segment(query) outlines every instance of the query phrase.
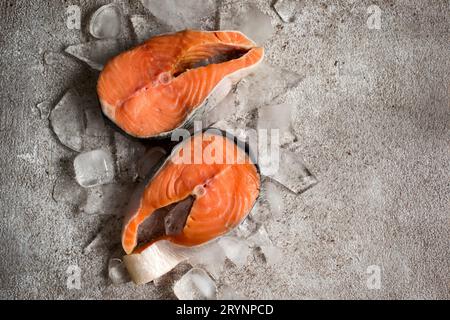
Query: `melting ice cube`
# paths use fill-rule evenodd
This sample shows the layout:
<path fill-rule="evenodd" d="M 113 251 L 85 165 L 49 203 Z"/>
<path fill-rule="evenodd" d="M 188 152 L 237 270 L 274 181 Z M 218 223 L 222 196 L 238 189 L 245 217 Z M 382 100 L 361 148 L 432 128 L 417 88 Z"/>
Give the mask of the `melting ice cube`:
<path fill-rule="evenodd" d="M 226 8 L 222 8 L 220 16 L 220 30 L 238 30 L 242 32 L 247 36 L 258 44 L 262 44 L 271 37 L 274 31 L 271 22 L 271 18 L 267 15 L 259 10 L 255 4 L 243 2 L 234 4 L 231 6 Z"/>
<path fill-rule="evenodd" d="M 111 154 L 103 150 L 99 149 L 79 154 L 74 161 L 74 166 L 77 182 L 84 187 L 91 187 L 112 182 L 114 178 L 114 163 Z"/>
<path fill-rule="evenodd" d="M 167 0 L 163 1 L 157 0 L 141 0 L 141 2 L 159 21 L 170 24 L 176 32 L 177 31 L 185 29 L 209 29 L 214 28 L 214 18 L 216 10 L 216 0 L 192 0 L 188 1 L 184 0 Z"/>
<path fill-rule="evenodd" d="M 159 23 L 153 18 L 143 15 L 131 15 L 130 19 L 137 42 L 141 43 L 156 35 L 167 33 L 169 31 L 167 27 Z"/>
<path fill-rule="evenodd" d="M 292 114 L 294 107 L 289 104 L 281 104 L 279 105 L 270 105 L 259 108 L 258 113 L 258 122 L 257 126 L 260 134 L 267 134 L 269 139 L 271 136 L 272 130 L 278 130 L 278 134 L 280 141 L 270 141 L 273 143 L 278 143 L 282 145 L 288 143 L 292 142 L 296 139 L 292 131 L 291 123 L 292 121 Z"/>
<path fill-rule="evenodd" d="M 129 282 L 131 280 L 128 272 L 121 258 L 112 258 L 109 260 L 108 267 L 108 275 L 113 284 L 121 284 Z"/>
<path fill-rule="evenodd" d="M 120 34 L 121 30 L 121 25 L 122 13 L 121 9 L 117 4 L 112 3 L 107 5 L 102 6 L 94 12 L 90 19 L 89 30 L 92 36 L 99 39 L 110 38 L 115 38 Z"/>
<path fill-rule="evenodd" d="M 82 108 L 82 100 L 75 90 L 69 90 L 58 103 L 52 111 L 50 116 L 50 120 L 53 130 L 62 144 L 76 151 L 81 151 L 82 147 L 82 136 L 84 133 L 85 125 L 84 116 L 84 112 Z"/>
<path fill-rule="evenodd" d="M 219 244 L 224 251 L 227 258 L 237 266 L 240 267 L 246 265 L 248 256 L 250 251 L 247 243 L 245 240 L 234 237 L 225 236 L 219 239 Z"/>
<path fill-rule="evenodd" d="M 65 51 L 80 60 L 88 64 L 93 69 L 101 71 L 108 60 L 117 55 L 126 49 L 127 45 L 122 41 L 114 39 L 108 39 L 106 40 L 100 40 L 92 41 L 85 43 L 74 45 L 67 47 Z"/>
<path fill-rule="evenodd" d="M 280 17 L 284 22 L 292 22 L 298 10 L 298 0 L 277 0 L 273 7 L 274 7 L 275 11 Z"/>
<path fill-rule="evenodd" d="M 277 247 L 269 245 L 264 245 L 260 247 L 262 252 L 263 253 L 266 260 L 267 264 L 271 265 L 275 265 L 281 262 L 283 255 L 281 249 Z"/>
<path fill-rule="evenodd" d="M 300 75 L 291 71 L 283 69 L 282 68 L 263 63 L 255 70 L 254 74 L 244 79 L 238 83 L 236 91 L 237 98 L 236 99 L 239 106 L 243 111 L 247 112 L 259 107 L 276 103 L 291 89 L 298 85 L 302 79 Z"/>
<path fill-rule="evenodd" d="M 193 268 L 185 274 L 175 284 L 173 290 L 178 299 L 183 300 L 211 300 L 216 299 L 216 286 L 214 282 L 208 275 L 204 270 L 197 268 Z"/>
<path fill-rule="evenodd" d="M 310 172 L 299 155 L 283 148 L 278 149 L 278 154 L 273 154 L 264 158 L 265 161 L 260 163 L 261 174 L 267 176 L 281 184 L 297 194 L 305 191 L 317 183 L 317 179 Z"/>

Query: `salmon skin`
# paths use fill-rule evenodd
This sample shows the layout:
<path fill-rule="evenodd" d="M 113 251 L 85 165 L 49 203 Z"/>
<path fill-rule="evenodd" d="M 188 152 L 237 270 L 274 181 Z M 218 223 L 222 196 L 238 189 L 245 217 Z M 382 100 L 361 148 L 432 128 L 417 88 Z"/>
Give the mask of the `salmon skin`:
<path fill-rule="evenodd" d="M 259 170 L 250 153 L 241 142 L 217 129 L 209 129 L 203 132 L 196 133 L 176 146 L 169 157 L 146 183 L 134 208 L 130 211 L 125 219 L 122 235 L 122 244 L 124 251 L 128 254 L 141 252 L 157 241 L 167 240 L 175 244 L 188 247 L 202 244 L 223 235 L 237 226 L 247 215 L 251 210 L 259 194 L 260 184 Z M 151 234 L 146 243 L 139 243 L 138 235 L 143 231 Z"/>
<path fill-rule="evenodd" d="M 228 94 L 234 84 L 254 70 L 264 58 L 264 50 L 239 31 L 200 31 L 186 30 L 180 32 L 153 37 L 142 44 L 111 59 L 100 74 L 97 86 L 98 95 L 104 114 L 128 134 L 140 138 L 165 137 L 177 128 L 190 126 L 193 120 L 201 118 L 202 113 L 213 107 Z"/>

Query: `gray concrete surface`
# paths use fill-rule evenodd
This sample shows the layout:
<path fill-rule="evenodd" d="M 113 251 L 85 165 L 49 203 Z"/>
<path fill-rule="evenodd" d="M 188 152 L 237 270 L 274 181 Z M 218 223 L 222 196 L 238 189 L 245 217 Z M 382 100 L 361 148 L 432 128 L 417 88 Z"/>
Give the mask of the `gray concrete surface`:
<path fill-rule="evenodd" d="M 449 1 L 338 1 L 299 1 L 302 8 L 294 23 L 284 24 L 270 8 L 270 1 L 259 0 L 261 7 L 271 15 L 277 32 L 266 45 L 268 61 L 301 74 L 305 77 L 295 94 L 298 106 L 295 116 L 296 149 L 301 152 L 320 183 L 300 196 L 285 193 L 286 213 L 266 226 L 276 243 L 284 249 L 284 263 L 275 268 L 266 266 L 256 253 L 247 267 L 228 267 L 224 281 L 249 298 L 303 299 L 308 298 L 449 299 L 450 130 L 449 85 L 450 58 Z M 36 103 L 46 100 L 56 102 L 67 88 L 74 86 L 84 92 L 94 92 L 97 74 L 81 63 L 67 56 L 53 66 L 43 65 L 44 51 L 61 51 L 68 45 L 86 41 L 85 33 L 66 29 L 65 10 L 69 4 L 81 4 L 84 19 L 103 1 L 20 1 L 6 0 L 1 2 L 0 37 L 0 102 L 0 299 L 57 299 L 144 299 L 173 298 L 169 278 L 157 287 L 152 284 L 137 287 L 132 285 L 111 286 L 106 278 L 106 264 L 112 246 L 84 255 L 82 249 L 105 224 L 120 224 L 120 218 L 79 214 L 76 207 L 55 203 L 50 195 L 56 178 L 69 168 L 75 154 L 58 143 L 49 128 L 48 122 L 33 114 Z M 382 11 L 381 30 L 371 30 L 366 26 L 367 6 L 377 4 Z M 68 290 L 66 269 L 71 265 L 81 266 L 82 285 L 80 290 Z M 381 268 L 381 287 L 374 291 L 367 287 L 367 267 L 376 264 Z M 143 9 L 137 1 L 132 1 L 134 13 Z"/>

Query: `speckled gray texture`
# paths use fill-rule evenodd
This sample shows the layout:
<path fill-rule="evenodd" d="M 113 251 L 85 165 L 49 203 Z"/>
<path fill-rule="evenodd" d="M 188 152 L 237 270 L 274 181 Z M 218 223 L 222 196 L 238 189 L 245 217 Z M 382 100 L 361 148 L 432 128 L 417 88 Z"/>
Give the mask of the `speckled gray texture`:
<path fill-rule="evenodd" d="M 311 170 L 319 178 L 320 183 L 300 196 L 285 193 L 286 210 L 284 214 L 266 226 L 274 242 L 283 249 L 284 262 L 276 267 L 268 267 L 256 251 L 247 267 L 239 268 L 229 266 L 223 280 L 249 298 L 301 299 L 308 298 L 419 298 L 436 299 L 449 298 L 450 235 L 450 108 L 449 104 L 450 38 L 449 1 L 442 1 L 314 1 L 299 1 L 301 9 L 293 23 L 283 23 L 270 7 L 271 1 L 259 0 L 260 7 L 271 15 L 276 32 L 266 45 L 268 61 L 299 73 L 304 77 L 293 97 L 298 104 L 295 115 L 296 150 L 302 153 Z M 55 179 L 70 168 L 75 153 L 60 145 L 49 128 L 48 121 L 35 115 L 34 105 L 45 100 L 55 103 L 68 88 L 74 86 L 81 92 L 95 92 L 96 73 L 83 64 L 64 54 L 54 66 L 44 65 L 43 54 L 47 51 L 61 52 L 66 46 L 86 41 L 85 32 L 67 29 L 65 22 L 66 6 L 78 3 L 82 8 L 84 26 L 89 15 L 102 1 L 20 1 L 6 0 L 1 2 L 0 37 L 1 60 L 0 151 L 0 298 L 113 299 L 137 299 L 174 298 L 170 288 L 170 276 L 158 284 L 113 286 L 106 279 L 107 258 L 118 245 L 112 243 L 88 254 L 83 254 L 83 248 L 105 224 L 110 226 L 110 234 L 119 239 L 120 218 L 82 214 L 75 207 L 56 203 L 51 196 Z M 66 285 L 68 266 L 77 264 L 82 270 L 81 290 L 69 290 Z M 382 12 L 381 31 L 367 28 L 367 6 L 377 4 Z M 378 265 L 381 269 L 381 289 L 369 290 L 366 285 L 368 265 Z M 138 1 L 132 1 L 132 12 L 144 10 Z M 187 267 L 181 266 L 173 273 L 180 274 Z"/>

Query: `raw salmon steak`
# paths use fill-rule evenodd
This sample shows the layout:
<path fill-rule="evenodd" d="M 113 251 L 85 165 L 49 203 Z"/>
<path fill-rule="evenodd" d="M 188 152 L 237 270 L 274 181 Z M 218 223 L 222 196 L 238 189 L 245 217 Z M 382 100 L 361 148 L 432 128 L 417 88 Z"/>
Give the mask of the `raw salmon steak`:
<path fill-rule="evenodd" d="M 213 108 L 220 100 L 224 98 L 234 84 L 247 75 L 263 60 L 264 50 L 238 31 L 200 31 L 186 30 L 181 32 L 153 37 L 144 43 L 111 59 L 106 65 L 99 77 L 97 89 L 102 109 L 105 115 L 131 136 L 145 138 L 168 135 L 174 129 L 187 126 L 209 108 Z"/>
<path fill-rule="evenodd" d="M 165 161 L 145 186 L 135 209 L 131 210 L 124 223 L 122 238 L 122 244 L 126 254 L 139 253 L 153 243 L 160 240 L 167 240 L 175 244 L 185 246 L 193 246 L 201 244 L 225 234 L 239 224 L 251 210 L 259 194 L 260 180 L 258 169 L 245 147 L 235 139 L 228 136 L 216 129 L 212 133 L 210 129 L 205 132 L 193 135 L 176 146 L 169 158 Z M 138 238 L 138 234 L 147 236 L 143 242 Z"/>

